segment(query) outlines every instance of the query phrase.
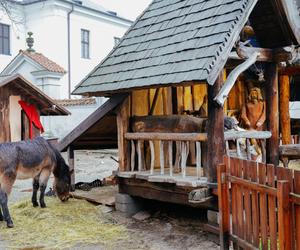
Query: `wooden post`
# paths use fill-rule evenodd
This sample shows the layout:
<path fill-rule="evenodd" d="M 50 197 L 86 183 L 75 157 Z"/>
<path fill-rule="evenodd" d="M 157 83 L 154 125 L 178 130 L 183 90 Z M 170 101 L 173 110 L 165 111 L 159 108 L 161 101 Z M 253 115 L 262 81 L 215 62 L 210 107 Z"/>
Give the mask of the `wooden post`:
<path fill-rule="evenodd" d="M 291 242 L 292 236 L 292 232 L 291 223 L 292 219 L 291 214 L 291 203 L 289 199 L 290 187 L 290 183 L 287 181 L 278 181 L 277 193 L 278 199 L 278 222 L 279 242 L 280 250 L 288 250 L 292 249 L 292 240 Z"/>
<path fill-rule="evenodd" d="M 67 150 L 68 159 L 69 169 L 70 173 L 71 171 L 71 186 L 70 191 L 74 192 L 75 190 L 75 169 L 74 152 L 74 148 L 73 150 L 72 146 L 69 146 Z"/>
<path fill-rule="evenodd" d="M 120 106 L 118 111 L 117 112 L 117 120 L 118 138 L 118 142 L 119 162 L 119 171 L 129 171 L 130 169 L 129 165 L 130 161 L 129 142 L 125 139 L 125 135 L 129 130 L 129 115 L 130 117 L 129 108 L 129 97 L 127 97 Z"/>
<path fill-rule="evenodd" d="M 278 67 L 275 63 L 271 63 L 267 65 L 266 74 L 266 87 L 265 91 L 266 95 L 266 118 L 268 130 L 273 134 L 267 143 L 267 162 L 272 164 L 278 167 L 279 161 L 279 122 L 278 88 Z"/>
<path fill-rule="evenodd" d="M 225 152 L 224 127 L 224 116 L 223 107 L 218 105 L 213 99 L 219 92 L 222 86 L 223 82 L 223 71 L 221 73 L 213 86 L 208 86 L 208 126 L 207 134 L 208 132 L 207 149 L 207 164 L 206 168 L 207 168 L 206 172 L 208 179 L 208 183 L 217 183 L 217 166 L 222 163 Z"/>
<path fill-rule="evenodd" d="M 287 75 L 283 75 L 279 77 L 280 89 L 280 122 L 282 138 L 282 144 L 291 144 L 291 133 L 290 116 L 289 109 L 290 91 L 290 87 L 289 76 Z"/>
<path fill-rule="evenodd" d="M 218 200 L 219 212 L 220 220 L 219 224 L 220 230 L 220 248 L 221 250 L 225 250 L 229 249 L 230 241 L 229 243 L 230 227 L 230 219 L 229 198 L 229 186 L 226 177 L 226 165 L 222 164 L 220 164 L 217 169 L 218 173 Z"/>

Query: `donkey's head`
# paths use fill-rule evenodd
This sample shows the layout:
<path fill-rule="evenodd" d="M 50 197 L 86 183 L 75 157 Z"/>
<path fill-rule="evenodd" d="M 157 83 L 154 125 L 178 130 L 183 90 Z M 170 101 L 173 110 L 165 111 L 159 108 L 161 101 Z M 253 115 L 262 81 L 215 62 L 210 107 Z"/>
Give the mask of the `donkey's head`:
<path fill-rule="evenodd" d="M 55 168 L 53 172 L 54 174 L 54 180 L 53 187 L 57 195 L 61 201 L 66 201 L 69 199 L 70 195 L 69 193 L 71 185 L 71 172 L 69 171 L 69 167 L 65 162 L 64 160 L 58 152 L 59 155 L 56 156 L 57 160 L 56 168 Z"/>

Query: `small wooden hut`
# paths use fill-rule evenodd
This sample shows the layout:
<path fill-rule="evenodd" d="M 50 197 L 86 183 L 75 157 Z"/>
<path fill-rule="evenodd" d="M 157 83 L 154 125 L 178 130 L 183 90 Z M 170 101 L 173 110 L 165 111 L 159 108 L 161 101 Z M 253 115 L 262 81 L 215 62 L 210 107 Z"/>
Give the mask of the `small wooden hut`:
<path fill-rule="evenodd" d="M 20 75 L 16 75 L 3 77 L 0 78 L 0 143 L 27 139 L 31 137 L 35 137 L 41 135 L 41 130 L 33 123 L 29 121 L 34 115 L 37 122 L 40 116 L 59 115 L 69 115 L 70 113 L 64 108 L 56 104 L 56 102 L 46 95 L 39 89 Z M 21 102 L 35 114 L 30 118 L 22 108 L 19 102 Z"/>
<path fill-rule="evenodd" d="M 248 146 L 253 139 L 262 140 L 260 144 L 265 155 L 265 160 L 276 165 L 279 163 L 279 112 L 288 114 L 287 100 L 283 98 L 279 109 L 279 86 L 284 86 L 284 81 L 278 82 L 278 64 L 293 59 L 294 46 L 300 43 L 300 20 L 295 1 L 285 0 L 206 0 L 200 1 L 180 0 L 154 0 L 127 32 L 117 47 L 78 85 L 72 94 L 114 97 L 126 92 L 127 96 L 117 110 L 118 147 L 119 151 L 119 168 L 118 175 L 120 192 L 145 198 L 194 206 L 209 206 L 216 185 L 217 165 L 222 162 L 223 156 L 229 149 L 227 141 L 237 139 L 245 138 Z M 235 114 L 237 118 L 241 117 L 252 87 L 260 88 L 265 115 L 264 128 L 259 131 L 234 131 L 224 132 L 224 116 Z M 195 188 L 200 192 L 200 198 L 192 195 Z M 285 124 L 281 126 L 283 138 L 287 129 Z"/>

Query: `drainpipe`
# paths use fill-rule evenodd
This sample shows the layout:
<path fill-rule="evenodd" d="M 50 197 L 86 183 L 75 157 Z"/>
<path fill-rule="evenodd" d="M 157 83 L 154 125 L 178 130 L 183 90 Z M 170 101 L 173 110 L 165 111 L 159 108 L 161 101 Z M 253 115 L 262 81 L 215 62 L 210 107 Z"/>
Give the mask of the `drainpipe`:
<path fill-rule="evenodd" d="M 68 96 L 69 100 L 71 97 L 71 56 L 70 39 L 71 41 L 70 34 L 70 16 L 71 14 L 74 10 L 74 6 L 72 3 L 72 8 L 67 14 L 67 32 L 68 52 Z"/>

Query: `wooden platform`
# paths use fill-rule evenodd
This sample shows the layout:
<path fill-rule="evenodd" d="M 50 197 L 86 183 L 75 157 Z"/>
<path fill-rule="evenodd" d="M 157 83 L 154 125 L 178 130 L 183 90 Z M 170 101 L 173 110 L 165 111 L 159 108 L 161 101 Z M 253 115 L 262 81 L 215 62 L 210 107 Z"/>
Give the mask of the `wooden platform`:
<path fill-rule="evenodd" d="M 187 176 L 183 178 L 181 173 L 174 173 L 173 176 L 170 176 L 169 169 L 165 169 L 165 172 L 162 176 L 159 169 L 156 169 L 152 175 L 149 171 L 134 171 L 118 172 L 116 173 L 118 177 L 125 178 L 133 178 L 143 180 L 145 180 L 149 182 L 160 183 L 171 183 L 177 185 L 175 186 L 190 187 L 196 188 L 201 187 L 206 187 L 207 185 L 207 178 L 205 177 L 201 177 L 197 178 L 196 175 L 196 168 L 192 167 L 187 167 Z"/>
<path fill-rule="evenodd" d="M 114 206 L 115 202 L 115 196 L 118 192 L 118 187 L 116 186 L 101 186 L 103 187 L 94 188 L 89 191 L 77 190 L 76 191 L 71 193 L 74 198 L 80 199 L 84 199 L 91 202 L 104 205 L 110 206 Z"/>

